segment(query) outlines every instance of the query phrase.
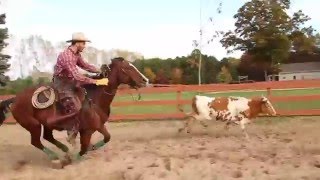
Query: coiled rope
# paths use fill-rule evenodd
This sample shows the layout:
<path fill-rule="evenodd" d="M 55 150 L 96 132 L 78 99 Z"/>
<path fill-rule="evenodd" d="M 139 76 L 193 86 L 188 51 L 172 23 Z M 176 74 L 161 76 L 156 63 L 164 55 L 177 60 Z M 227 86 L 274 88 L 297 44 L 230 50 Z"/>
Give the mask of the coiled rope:
<path fill-rule="evenodd" d="M 39 109 L 43 109 L 48 107 L 54 103 L 55 99 L 55 94 L 53 88 L 42 86 L 40 87 L 33 93 L 32 100 L 31 99 L 32 103 L 32 104 L 35 108 Z M 49 94 L 45 92 L 44 93 L 44 94 L 48 99 L 49 100 L 43 103 L 41 103 L 38 101 L 38 97 L 40 93 L 48 89 L 50 90 L 50 94 Z"/>

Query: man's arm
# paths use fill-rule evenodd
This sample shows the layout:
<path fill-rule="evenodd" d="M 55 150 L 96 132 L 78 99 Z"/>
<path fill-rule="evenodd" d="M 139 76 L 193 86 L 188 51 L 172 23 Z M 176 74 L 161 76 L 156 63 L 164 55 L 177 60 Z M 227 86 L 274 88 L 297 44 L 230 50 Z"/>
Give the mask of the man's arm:
<path fill-rule="evenodd" d="M 98 73 L 100 72 L 99 69 L 98 69 L 94 66 L 88 63 L 83 60 L 82 56 L 79 56 L 77 63 L 77 65 L 83 69 L 92 73 Z"/>
<path fill-rule="evenodd" d="M 74 62 L 72 62 L 72 58 L 65 54 L 61 56 L 65 59 L 66 66 L 67 70 L 71 73 L 75 80 L 79 81 L 85 84 L 95 84 L 96 82 L 96 80 L 86 77 L 78 72 L 78 70 L 76 66 L 76 63 Z"/>

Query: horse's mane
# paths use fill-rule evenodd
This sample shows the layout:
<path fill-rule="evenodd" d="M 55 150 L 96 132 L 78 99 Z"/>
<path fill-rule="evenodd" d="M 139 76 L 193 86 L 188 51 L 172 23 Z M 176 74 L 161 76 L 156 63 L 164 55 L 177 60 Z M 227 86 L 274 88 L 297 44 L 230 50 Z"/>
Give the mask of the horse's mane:
<path fill-rule="evenodd" d="M 122 57 L 117 57 L 115 58 L 114 58 L 110 61 L 117 60 L 123 61 L 126 60 Z"/>
<path fill-rule="evenodd" d="M 94 75 L 84 75 L 87 77 L 93 79 L 99 79 L 104 78 L 102 74 L 96 74 Z"/>
<path fill-rule="evenodd" d="M 85 76 L 90 78 L 93 79 L 99 79 L 106 78 L 106 74 L 107 75 L 109 70 L 110 70 L 108 65 L 106 64 L 102 64 L 100 68 L 102 72 L 101 74 L 96 74 L 92 75 L 86 74 Z M 88 91 L 96 90 L 98 87 L 97 85 L 93 84 L 86 84 L 81 86 L 86 89 Z"/>

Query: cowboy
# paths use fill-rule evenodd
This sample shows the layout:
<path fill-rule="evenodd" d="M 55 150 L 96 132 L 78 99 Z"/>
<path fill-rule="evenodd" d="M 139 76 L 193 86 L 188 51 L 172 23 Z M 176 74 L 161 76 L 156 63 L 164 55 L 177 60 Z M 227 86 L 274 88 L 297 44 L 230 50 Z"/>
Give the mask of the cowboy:
<path fill-rule="evenodd" d="M 54 68 L 53 80 L 53 84 L 54 88 L 58 91 L 60 103 L 63 108 L 63 115 L 54 117 L 48 120 L 48 124 L 51 125 L 61 122 L 68 118 L 73 117 L 80 111 L 81 107 L 81 101 L 76 93 L 79 92 L 80 85 L 87 84 L 104 85 L 108 85 L 108 79 L 106 78 L 101 79 L 97 80 L 87 77 L 79 73 L 77 69 L 77 66 L 83 69 L 92 73 L 100 73 L 100 70 L 94 66 L 89 64 L 85 62 L 80 53 L 85 49 L 86 42 L 92 42 L 86 38 L 84 34 L 80 32 L 72 33 L 72 39 L 65 42 L 72 43 L 64 51 L 59 54 L 56 64 Z"/>

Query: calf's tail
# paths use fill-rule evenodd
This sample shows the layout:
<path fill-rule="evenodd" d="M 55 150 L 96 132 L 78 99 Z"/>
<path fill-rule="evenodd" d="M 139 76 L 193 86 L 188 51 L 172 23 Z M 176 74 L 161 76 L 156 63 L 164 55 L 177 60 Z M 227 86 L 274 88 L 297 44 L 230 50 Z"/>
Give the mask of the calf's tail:
<path fill-rule="evenodd" d="M 0 126 L 2 125 L 6 118 L 6 114 L 8 113 L 10 109 L 10 105 L 15 101 L 15 97 L 14 97 L 7 99 L 0 102 Z"/>

